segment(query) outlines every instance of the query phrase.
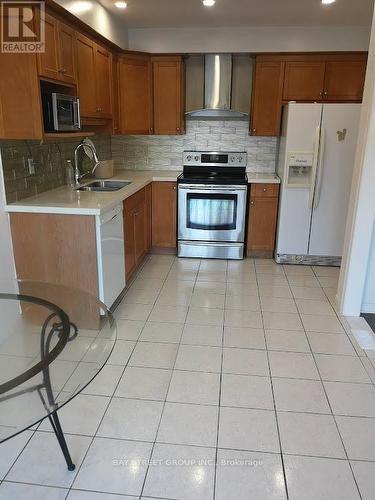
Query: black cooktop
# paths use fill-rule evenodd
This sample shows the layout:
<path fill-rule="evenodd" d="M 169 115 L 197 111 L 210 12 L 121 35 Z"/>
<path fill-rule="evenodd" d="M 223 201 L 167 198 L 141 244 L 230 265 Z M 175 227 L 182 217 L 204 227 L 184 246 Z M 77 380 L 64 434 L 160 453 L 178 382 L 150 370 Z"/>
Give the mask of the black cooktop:
<path fill-rule="evenodd" d="M 232 174 L 230 175 L 206 174 L 200 174 L 182 173 L 177 179 L 177 183 L 194 184 L 200 184 L 223 185 L 247 185 L 248 181 L 246 173 L 237 175 Z"/>

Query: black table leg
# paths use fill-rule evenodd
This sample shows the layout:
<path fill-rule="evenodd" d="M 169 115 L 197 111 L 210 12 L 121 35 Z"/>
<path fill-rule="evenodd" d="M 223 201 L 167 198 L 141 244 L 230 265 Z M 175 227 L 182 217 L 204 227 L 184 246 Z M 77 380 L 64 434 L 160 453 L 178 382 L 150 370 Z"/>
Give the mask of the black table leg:
<path fill-rule="evenodd" d="M 62 429 L 60 423 L 56 410 L 48 416 L 52 427 L 54 431 L 66 461 L 67 465 L 69 471 L 72 471 L 76 468 L 72 461 Z"/>

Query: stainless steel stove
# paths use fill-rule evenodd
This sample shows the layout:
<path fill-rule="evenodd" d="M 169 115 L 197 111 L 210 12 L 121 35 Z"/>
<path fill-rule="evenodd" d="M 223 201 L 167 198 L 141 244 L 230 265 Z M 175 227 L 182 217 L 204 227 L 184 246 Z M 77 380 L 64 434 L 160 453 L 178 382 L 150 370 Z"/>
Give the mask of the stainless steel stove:
<path fill-rule="evenodd" d="M 246 172 L 247 156 L 246 152 L 228 152 L 186 151 L 183 155 L 183 172 L 178 178 L 178 256 L 185 257 L 216 258 L 223 259 L 242 259 L 244 254 L 247 187 L 248 182 Z"/>

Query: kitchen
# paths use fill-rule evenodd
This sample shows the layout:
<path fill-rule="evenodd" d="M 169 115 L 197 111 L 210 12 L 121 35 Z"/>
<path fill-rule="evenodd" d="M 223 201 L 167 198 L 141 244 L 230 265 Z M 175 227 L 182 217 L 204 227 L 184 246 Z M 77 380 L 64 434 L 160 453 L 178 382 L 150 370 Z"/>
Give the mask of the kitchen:
<path fill-rule="evenodd" d="M 112 310 L 118 329 L 113 353 L 103 368 L 101 388 L 83 390 L 59 412 L 68 443 L 73 435 L 93 436 L 83 463 L 67 480 L 40 479 L 46 461 L 35 448 L 47 430 L 41 425 L 22 454 L 14 443 L 14 459 L 4 474 L 0 494 L 22 498 L 21 483 L 34 484 L 35 495 L 61 488 L 64 498 L 101 498 L 111 494 L 166 498 L 246 498 L 251 488 L 258 487 L 260 498 L 310 498 L 301 492 L 313 481 L 315 498 L 369 498 L 371 452 L 352 451 L 350 444 L 365 416 L 368 433 L 373 432 L 375 397 L 372 381 L 371 330 L 363 319 L 367 345 L 339 312 L 336 299 L 367 63 L 369 26 L 365 27 L 365 8 L 350 44 L 346 43 L 345 27 L 321 21 L 321 36 L 315 39 L 318 29 L 296 24 L 294 47 L 284 21 L 274 27 L 277 43 L 239 41 L 236 47 L 227 44 L 226 30 L 208 17 L 198 21 L 201 11 L 220 12 L 222 2 L 199 2 L 184 22 L 179 12 L 173 21 L 157 12 L 152 21 L 139 6 L 95 5 L 112 20 L 120 12 L 129 17 L 128 49 L 119 41 L 123 33 L 113 21 L 111 36 L 103 36 L 98 17 L 48 0 L 45 11 L 36 9 L 34 22 L 45 21 L 45 52 L 0 54 L 0 113 L 2 255 L 7 263 L 1 272 L 2 292 L 12 291 L 15 279 L 47 283 L 82 291 Z M 122 481 L 118 469 L 109 467 L 110 443 L 119 444 L 133 442 L 153 444 L 142 456 L 161 460 L 218 456 L 260 459 L 268 478 L 265 482 L 255 470 L 244 480 L 245 469 L 215 466 L 173 468 L 141 466 L 132 479 L 128 468 Z M 87 434 L 74 415 L 87 398 L 107 398 L 109 404 L 86 418 L 97 421 L 96 432 Z M 311 15 L 333 17 L 336 7 L 347 25 L 350 1 L 330 2 L 311 1 Z M 355 382 L 365 391 L 358 405 L 371 406 L 368 410 L 342 408 L 338 383 L 356 398 Z M 23 471 L 28 452 L 43 462 L 33 477 Z M 58 469 L 63 466 L 55 442 L 47 454 Z M 212 50 L 206 27 L 217 32 L 217 50 Z M 104 476 L 93 465 L 94 449 L 100 453 Z M 303 446 L 294 427 L 311 437 Z M 303 399 L 302 394 L 316 394 L 315 405 Z M 194 29 L 184 43 L 192 19 L 198 23 Z M 309 478 L 292 483 L 309 468 Z M 270 20 L 269 6 L 258 12 Z M 322 429 L 324 437 L 312 436 L 315 428 Z M 245 481 L 234 492 L 227 487 Z M 329 478 L 336 473 L 340 479 L 334 484 Z M 233 31 L 245 30 L 239 21 Z M 203 473 L 202 480 L 186 479 Z M 258 24 L 268 33 L 264 20 Z M 256 434 L 266 441 L 256 443 Z"/>

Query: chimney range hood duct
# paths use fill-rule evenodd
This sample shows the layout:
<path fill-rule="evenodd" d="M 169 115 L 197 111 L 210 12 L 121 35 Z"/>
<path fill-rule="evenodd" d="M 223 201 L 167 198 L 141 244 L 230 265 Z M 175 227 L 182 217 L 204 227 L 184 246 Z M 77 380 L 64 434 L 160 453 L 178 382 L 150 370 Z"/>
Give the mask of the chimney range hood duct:
<path fill-rule="evenodd" d="M 248 116 L 248 113 L 234 110 L 231 105 L 232 97 L 232 54 L 206 54 L 204 57 L 204 109 L 189 111 L 185 114 L 191 117 L 224 118 L 242 118 Z"/>

